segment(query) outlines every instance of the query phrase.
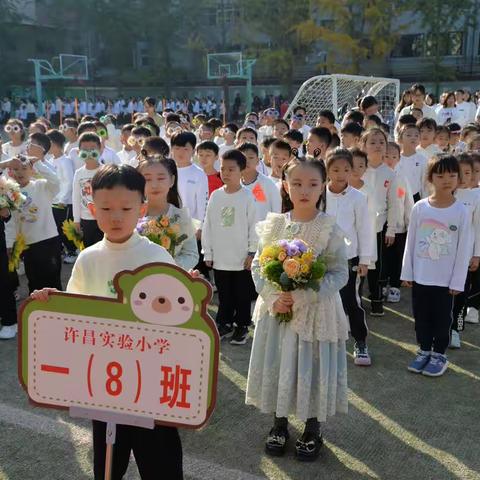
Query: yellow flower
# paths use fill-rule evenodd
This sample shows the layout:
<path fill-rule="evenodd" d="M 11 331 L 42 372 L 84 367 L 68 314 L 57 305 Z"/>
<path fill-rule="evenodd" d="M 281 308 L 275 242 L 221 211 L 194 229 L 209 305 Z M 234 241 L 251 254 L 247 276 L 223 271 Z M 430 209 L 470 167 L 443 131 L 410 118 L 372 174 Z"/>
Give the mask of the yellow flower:
<path fill-rule="evenodd" d="M 161 246 L 168 250 L 169 249 L 171 245 L 171 241 L 169 237 L 167 236 L 162 236 L 161 239 Z"/>
<path fill-rule="evenodd" d="M 290 258 L 290 259 L 285 260 L 283 263 L 283 268 L 285 272 L 289 278 L 293 278 L 298 275 L 298 274 L 300 270 L 300 266 L 299 262 L 295 259 Z"/>
<path fill-rule="evenodd" d="M 268 246 L 264 248 L 262 252 L 262 255 L 264 255 L 267 257 L 275 257 L 276 255 L 276 251 L 275 247 L 271 246 Z"/>
<path fill-rule="evenodd" d="M 278 260 L 282 262 L 287 258 L 286 252 L 282 251 L 278 254 Z"/>
<path fill-rule="evenodd" d="M 169 218 L 165 216 L 162 216 L 160 220 L 160 225 L 163 227 L 168 227 L 170 223 L 169 220 Z"/>
<path fill-rule="evenodd" d="M 180 232 L 180 226 L 179 224 L 175 224 L 171 226 L 171 228 L 173 232 L 173 233 L 178 235 Z"/>
<path fill-rule="evenodd" d="M 302 264 L 300 268 L 300 272 L 303 274 L 305 274 L 309 272 L 309 266 L 305 264 Z"/>
<path fill-rule="evenodd" d="M 169 235 L 173 235 L 174 233 L 173 229 L 172 227 L 168 227 L 166 230 L 167 234 Z"/>

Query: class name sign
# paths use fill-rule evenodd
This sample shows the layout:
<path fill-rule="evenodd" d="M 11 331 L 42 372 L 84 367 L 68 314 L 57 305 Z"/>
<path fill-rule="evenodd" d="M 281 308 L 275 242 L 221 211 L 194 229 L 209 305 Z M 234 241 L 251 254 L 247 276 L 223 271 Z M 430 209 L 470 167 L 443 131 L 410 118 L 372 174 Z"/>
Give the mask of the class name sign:
<path fill-rule="evenodd" d="M 47 303 L 29 299 L 22 305 L 19 316 L 19 379 L 34 404 L 45 407 L 68 408 L 77 407 L 153 419 L 157 424 L 198 429 L 207 422 L 215 407 L 219 354 L 219 339 L 217 329 L 207 310 L 212 294 L 210 285 L 202 279 L 193 278 L 183 270 L 170 264 L 152 263 L 131 271 L 124 271 L 117 274 L 113 282 L 117 299 L 62 293 L 51 294 Z"/>

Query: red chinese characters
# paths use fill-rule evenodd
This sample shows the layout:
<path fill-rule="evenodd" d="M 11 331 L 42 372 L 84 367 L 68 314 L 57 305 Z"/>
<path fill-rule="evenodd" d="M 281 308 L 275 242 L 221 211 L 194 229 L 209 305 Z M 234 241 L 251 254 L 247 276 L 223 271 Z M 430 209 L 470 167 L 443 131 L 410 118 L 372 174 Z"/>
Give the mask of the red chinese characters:
<path fill-rule="evenodd" d="M 159 384 L 163 387 L 163 392 L 160 398 L 160 404 L 167 403 L 170 409 L 175 406 L 181 408 L 190 408 L 190 404 L 187 400 L 187 393 L 190 389 L 189 378 L 192 372 L 191 370 L 182 368 L 177 364 L 174 371 L 171 366 L 162 366 L 161 370 L 163 377 Z"/>

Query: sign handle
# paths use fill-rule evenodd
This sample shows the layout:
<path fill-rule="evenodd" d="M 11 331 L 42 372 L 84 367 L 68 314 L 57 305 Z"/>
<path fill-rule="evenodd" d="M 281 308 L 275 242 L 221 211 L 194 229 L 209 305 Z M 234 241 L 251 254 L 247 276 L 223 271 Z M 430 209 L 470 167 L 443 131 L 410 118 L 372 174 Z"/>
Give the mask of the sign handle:
<path fill-rule="evenodd" d="M 116 424 L 112 422 L 107 422 L 106 433 L 106 450 L 105 467 L 105 471 L 104 480 L 111 480 L 112 470 L 113 454 L 113 450 L 116 437 Z"/>

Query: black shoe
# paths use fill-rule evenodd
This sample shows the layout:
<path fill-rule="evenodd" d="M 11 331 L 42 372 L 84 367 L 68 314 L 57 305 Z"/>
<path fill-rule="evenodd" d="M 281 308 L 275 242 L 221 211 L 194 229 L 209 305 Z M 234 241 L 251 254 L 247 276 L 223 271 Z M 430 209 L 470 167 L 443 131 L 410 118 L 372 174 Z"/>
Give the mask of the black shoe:
<path fill-rule="evenodd" d="M 246 344 L 248 335 L 248 327 L 240 327 L 236 326 L 234 332 L 230 341 L 230 344 L 235 345 L 242 345 Z"/>
<path fill-rule="evenodd" d="M 221 340 L 228 337 L 232 334 L 233 330 L 233 329 L 232 325 L 228 324 L 222 325 L 224 324 L 220 325 L 217 325 L 218 332 Z"/>
<path fill-rule="evenodd" d="M 384 316 L 383 303 L 382 301 L 373 301 L 372 299 L 371 304 L 371 316 L 376 316 L 381 317 L 379 316 Z"/>
<path fill-rule="evenodd" d="M 265 444 L 265 452 L 270 455 L 279 457 L 284 455 L 289 437 L 288 429 L 279 427 L 273 427 L 270 431 Z"/>
<path fill-rule="evenodd" d="M 297 460 L 306 462 L 313 461 L 318 457 L 323 441 L 322 434 L 320 433 L 317 434 L 312 432 L 304 432 L 302 436 L 296 441 L 295 452 Z"/>

